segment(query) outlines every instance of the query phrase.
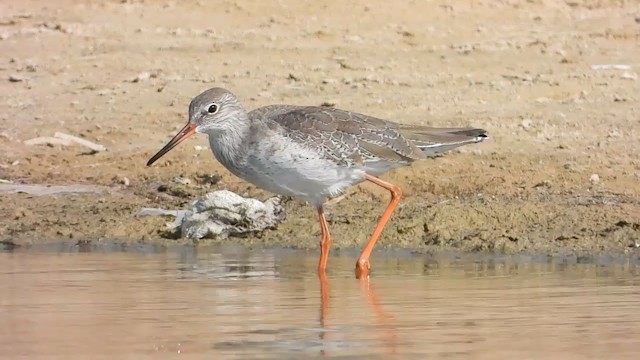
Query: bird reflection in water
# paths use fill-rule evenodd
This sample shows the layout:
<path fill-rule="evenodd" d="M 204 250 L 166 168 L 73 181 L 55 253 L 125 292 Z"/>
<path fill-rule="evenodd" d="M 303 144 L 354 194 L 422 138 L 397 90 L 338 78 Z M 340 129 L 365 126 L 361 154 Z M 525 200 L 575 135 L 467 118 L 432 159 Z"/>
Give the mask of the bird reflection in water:
<path fill-rule="evenodd" d="M 387 354 L 396 354 L 397 342 L 397 338 L 393 321 L 393 316 L 385 311 L 373 286 L 370 278 L 367 276 L 356 279 L 369 308 L 375 317 L 377 333 L 381 338 L 381 343 L 385 348 Z M 331 298 L 330 293 L 330 283 L 325 271 L 319 271 L 318 275 L 320 286 L 320 319 L 319 319 L 321 330 L 319 336 L 320 340 L 327 340 L 326 335 L 331 332 L 328 331 L 330 325 L 328 322 Z M 319 352 L 323 355 L 328 355 L 324 348 Z"/>

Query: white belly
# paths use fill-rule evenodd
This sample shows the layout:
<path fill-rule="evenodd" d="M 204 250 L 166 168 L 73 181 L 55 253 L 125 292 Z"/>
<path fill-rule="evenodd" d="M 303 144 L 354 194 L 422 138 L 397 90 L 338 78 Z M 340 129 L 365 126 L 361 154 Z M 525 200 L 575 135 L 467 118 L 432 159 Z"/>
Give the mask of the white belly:
<path fill-rule="evenodd" d="M 295 149 L 299 151 L 276 151 L 267 156 L 254 154 L 247 157 L 247 164 L 242 177 L 246 180 L 265 190 L 284 195 L 294 196 L 310 202 L 317 206 L 325 202 L 328 198 L 336 196 L 348 188 L 365 180 L 365 171 L 357 168 L 350 168 L 339 166 L 335 162 L 320 158 L 317 154 L 304 149 Z"/>
<path fill-rule="evenodd" d="M 212 143 L 212 149 L 217 159 L 235 175 L 265 190 L 278 194 L 300 198 L 317 206 L 325 202 L 328 198 L 336 196 L 351 186 L 364 181 L 365 177 L 365 170 L 355 167 L 340 166 L 333 161 L 322 158 L 318 152 L 302 144 L 297 143 L 283 137 L 272 136 L 269 140 L 254 145 L 240 158 L 236 158 L 233 162 L 225 161 L 225 156 L 218 154 Z"/>

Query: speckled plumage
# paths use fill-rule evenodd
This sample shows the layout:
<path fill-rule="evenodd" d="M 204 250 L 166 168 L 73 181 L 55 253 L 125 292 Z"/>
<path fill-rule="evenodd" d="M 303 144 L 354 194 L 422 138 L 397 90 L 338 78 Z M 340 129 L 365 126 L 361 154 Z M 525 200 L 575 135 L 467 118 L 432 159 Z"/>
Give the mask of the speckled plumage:
<path fill-rule="evenodd" d="M 329 198 L 338 195 L 347 188 L 365 180 L 364 174 L 380 175 L 392 169 L 404 166 L 462 145 L 482 141 L 486 136 L 484 130 L 467 128 L 457 129 L 444 129 L 404 125 L 357 113 L 328 107 L 281 105 L 272 105 L 261 107 L 247 113 L 234 95 L 224 89 L 214 88 L 204 92 L 192 100 L 190 107 L 190 120 L 197 125 L 196 131 L 208 134 L 212 151 L 218 160 L 234 174 L 255 185 L 278 194 L 294 196 L 320 206 Z M 211 115 L 205 110 L 213 103 L 219 104 L 218 113 Z"/>
<path fill-rule="evenodd" d="M 270 105 L 247 112 L 233 94 L 223 88 L 212 88 L 195 97 L 189 105 L 189 121 L 181 131 L 147 162 L 148 166 L 195 132 L 208 134 L 211 149 L 216 159 L 235 175 L 261 188 L 278 194 L 299 197 L 317 207 L 321 230 L 321 253 L 318 269 L 320 274 L 324 273 L 331 244 L 330 230 L 323 211 L 323 204 L 329 198 L 339 194 L 351 186 L 367 180 L 389 190 L 391 200 L 355 265 L 358 278 L 369 274 L 369 257 L 385 225 L 400 201 L 401 188 L 376 177 L 385 172 L 466 144 L 483 141 L 486 137 L 484 130 L 471 128 L 451 129 L 404 125 L 361 114 L 328 107 L 281 105 Z"/>

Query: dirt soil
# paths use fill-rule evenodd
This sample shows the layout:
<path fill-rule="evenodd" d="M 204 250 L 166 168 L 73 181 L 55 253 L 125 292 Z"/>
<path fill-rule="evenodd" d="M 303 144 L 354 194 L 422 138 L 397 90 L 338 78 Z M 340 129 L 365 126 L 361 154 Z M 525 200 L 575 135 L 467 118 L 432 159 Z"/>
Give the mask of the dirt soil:
<path fill-rule="evenodd" d="M 640 227 L 640 3 L 634 0 L 572 0 L 348 1 L 118 1 L 25 0 L 0 2 L 0 180 L 14 184 L 79 184 L 107 186 L 107 192 L 56 195 L 0 194 L 0 240 L 21 245 L 68 240 L 84 243 L 108 240 L 165 244 L 182 241 L 164 227 L 169 218 L 133 216 L 142 207 L 181 209 L 207 191 L 227 189 L 263 200 L 271 196 L 228 173 L 211 155 L 205 135 L 186 141 L 151 168 L 144 164 L 185 122 L 190 99 L 208 87 L 222 86 L 236 93 L 248 108 L 277 103 L 312 105 L 327 104 L 401 122 L 447 127 L 472 126 L 487 129 L 491 140 L 389 174 L 383 177 L 402 186 L 406 195 L 379 243 L 380 247 L 396 247 L 422 251 L 444 250 L 589 254 L 608 252 L 639 255 Z M 327 210 L 336 248 L 362 247 L 388 200 L 388 193 L 366 183 L 350 190 L 342 201 Z M 314 208 L 297 201 L 286 202 L 287 220 L 276 229 L 241 239 L 214 240 L 262 246 L 317 247 L 320 231 Z M 23 141 L 58 132 L 72 134 L 106 146 L 108 151 L 95 153 L 82 146 L 28 145 Z M 190 185 L 174 182 L 177 175 L 191 180 Z"/>

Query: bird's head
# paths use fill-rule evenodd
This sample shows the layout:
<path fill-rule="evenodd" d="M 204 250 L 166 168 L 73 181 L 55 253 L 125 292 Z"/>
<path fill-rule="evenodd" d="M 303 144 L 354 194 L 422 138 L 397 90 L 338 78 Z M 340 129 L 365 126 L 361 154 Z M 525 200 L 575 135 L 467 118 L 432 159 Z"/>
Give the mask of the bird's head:
<path fill-rule="evenodd" d="M 202 133 L 212 134 L 224 132 L 234 128 L 234 122 L 244 113 L 244 109 L 235 95 L 227 90 L 222 88 L 211 88 L 201 93 L 192 100 L 189 106 L 189 119 L 187 124 L 159 151 L 146 163 L 148 167 L 184 140 L 197 132 Z"/>

